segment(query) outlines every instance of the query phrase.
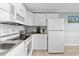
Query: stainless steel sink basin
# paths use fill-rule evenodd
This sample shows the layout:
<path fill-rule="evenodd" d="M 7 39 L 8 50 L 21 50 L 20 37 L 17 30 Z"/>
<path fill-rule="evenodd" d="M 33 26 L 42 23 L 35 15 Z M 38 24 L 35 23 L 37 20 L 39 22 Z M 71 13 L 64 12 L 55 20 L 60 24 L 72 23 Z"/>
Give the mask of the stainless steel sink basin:
<path fill-rule="evenodd" d="M 15 45 L 17 44 L 13 43 L 0 43 L 0 53 L 6 52 L 6 51 L 10 49 Z"/>
<path fill-rule="evenodd" d="M 4 43 L 0 44 L 0 49 L 9 49 L 15 45 L 14 43 Z"/>
<path fill-rule="evenodd" d="M 2 41 L 4 42 L 0 41 L 0 56 L 4 56 L 5 55 L 11 51 L 15 48 L 22 42 L 24 41 L 22 40 L 16 40 L 14 41 L 9 40 L 5 41 Z"/>

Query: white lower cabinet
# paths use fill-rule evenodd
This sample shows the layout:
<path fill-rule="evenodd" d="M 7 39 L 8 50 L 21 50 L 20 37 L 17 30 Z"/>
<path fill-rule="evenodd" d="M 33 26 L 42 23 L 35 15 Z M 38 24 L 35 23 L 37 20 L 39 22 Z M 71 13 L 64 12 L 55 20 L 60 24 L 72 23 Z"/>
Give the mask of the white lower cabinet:
<path fill-rule="evenodd" d="M 29 37 L 29 38 L 25 40 L 25 55 L 28 56 L 32 56 L 33 48 L 32 44 L 33 46 L 32 41 L 32 37 Z"/>
<path fill-rule="evenodd" d="M 24 42 L 22 42 L 22 43 L 12 50 L 12 51 L 5 55 L 6 56 L 25 56 L 25 48 L 24 50 L 25 46 L 24 48 Z"/>
<path fill-rule="evenodd" d="M 35 34 L 33 35 L 27 39 L 23 42 L 21 43 L 13 49 L 11 49 L 13 50 L 4 56 L 32 56 L 33 49 L 34 50 L 47 50 L 47 34 Z"/>
<path fill-rule="evenodd" d="M 34 35 L 33 36 L 33 50 L 47 50 L 47 34 L 36 34 Z"/>

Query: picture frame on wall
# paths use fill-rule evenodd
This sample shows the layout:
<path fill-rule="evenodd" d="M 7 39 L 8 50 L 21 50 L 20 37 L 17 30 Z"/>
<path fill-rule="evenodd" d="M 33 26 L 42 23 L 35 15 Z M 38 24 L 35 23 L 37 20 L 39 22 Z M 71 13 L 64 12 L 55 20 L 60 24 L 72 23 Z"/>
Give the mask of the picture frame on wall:
<path fill-rule="evenodd" d="M 79 16 L 68 16 L 68 23 L 79 23 Z"/>

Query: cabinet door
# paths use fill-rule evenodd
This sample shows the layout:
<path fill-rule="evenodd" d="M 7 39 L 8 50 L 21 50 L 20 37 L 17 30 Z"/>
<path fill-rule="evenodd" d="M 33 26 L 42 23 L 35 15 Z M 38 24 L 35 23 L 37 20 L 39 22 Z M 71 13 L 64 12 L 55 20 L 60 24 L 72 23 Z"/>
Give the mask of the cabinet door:
<path fill-rule="evenodd" d="M 15 6 L 15 22 L 17 23 L 24 24 L 25 19 L 24 18 L 24 11 L 23 13 L 24 10 L 23 5 L 20 3 L 16 3 L 14 4 Z"/>
<path fill-rule="evenodd" d="M 16 13 L 21 14 L 19 15 L 23 16 L 23 8 L 21 3 L 15 3 L 15 7 Z"/>
<path fill-rule="evenodd" d="M 23 42 L 19 45 L 6 55 L 4 56 L 24 56 L 25 54 L 24 47 L 25 49 L 24 44 L 24 42 Z"/>
<path fill-rule="evenodd" d="M 7 3 L 3 3 L 1 4 L 0 5 L 0 21 L 9 22 L 13 22 L 14 20 L 14 16 L 13 13 L 15 12 L 12 12 L 13 8 L 12 10 L 13 6 L 14 5 Z"/>
<path fill-rule="evenodd" d="M 35 13 L 34 16 L 34 25 L 37 26 L 46 26 L 46 18 L 45 14 L 37 13 Z"/>
<path fill-rule="evenodd" d="M 24 6 L 23 4 L 23 12 L 24 20 L 24 24 L 27 25 L 27 11 Z"/>
<path fill-rule="evenodd" d="M 0 10 L 0 21 L 8 22 L 7 21 L 9 22 L 13 20 L 10 20 L 10 14 L 1 9 Z"/>
<path fill-rule="evenodd" d="M 27 17 L 28 21 L 27 19 L 27 23 L 29 26 L 33 26 L 33 13 L 32 13 L 28 11 Z"/>
<path fill-rule="evenodd" d="M 2 9 L 6 11 L 6 12 L 10 12 L 10 4 L 8 3 L 0 3 L 0 9 Z"/>
<path fill-rule="evenodd" d="M 47 35 L 37 35 L 33 36 L 33 49 L 36 50 L 47 50 Z"/>
<path fill-rule="evenodd" d="M 39 50 L 47 50 L 47 35 L 40 35 L 39 38 Z"/>
<path fill-rule="evenodd" d="M 27 10 L 26 10 L 24 18 L 25 20 L 25 25 L 28 25 L 28 21 L 27 23 L 28 20 L 27 17 Z"/>
<path fill-rule="evenodd" d="M 33 39 L 33 50 L 39 50 L 39 41 L 40 41 L 38 36 L 35 36 L 34 34 Z"/>

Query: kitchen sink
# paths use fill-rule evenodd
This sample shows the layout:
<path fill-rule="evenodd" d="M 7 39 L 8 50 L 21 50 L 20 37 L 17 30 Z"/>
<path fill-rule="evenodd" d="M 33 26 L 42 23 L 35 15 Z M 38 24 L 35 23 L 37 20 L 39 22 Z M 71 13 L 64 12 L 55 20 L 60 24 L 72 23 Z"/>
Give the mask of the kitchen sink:
<path fill-rule="evenodd" d="M 0 49 L 9 49 L 15 45 L 14 43 L 4 43 L 0 44 Z"/>
<path fill-rule="evenodd" d="M 17 44 L 13 43 L 0 43 L 0 53 L 6 52 L 6 51 L 10 49 L 15 45 Z"/>

